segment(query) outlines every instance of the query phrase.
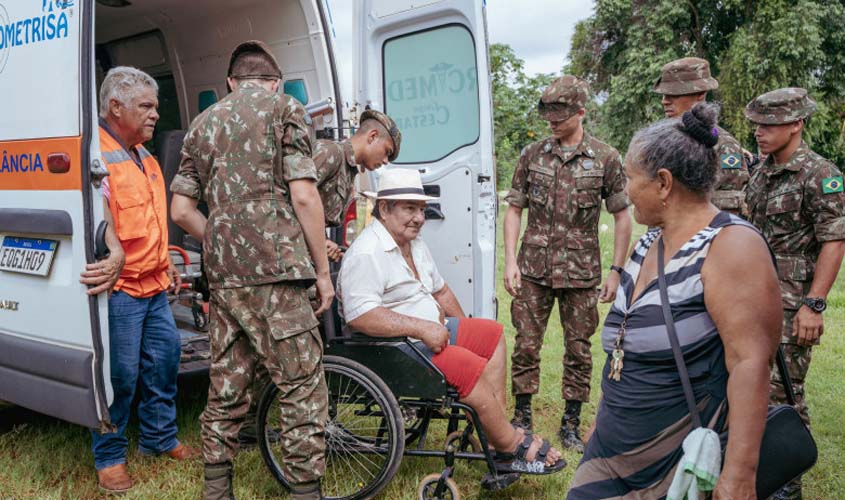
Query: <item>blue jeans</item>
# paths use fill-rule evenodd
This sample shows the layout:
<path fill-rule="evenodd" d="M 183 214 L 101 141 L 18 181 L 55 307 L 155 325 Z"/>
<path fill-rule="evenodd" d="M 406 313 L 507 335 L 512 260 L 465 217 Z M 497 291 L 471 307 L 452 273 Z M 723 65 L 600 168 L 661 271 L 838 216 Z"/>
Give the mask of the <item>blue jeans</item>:
<path fill-rule="evenodd" d="M 111 422 L 117 429 L 115 433 L 101 434 L 92 431 L 93 442 L 92 447 L 97 470 L 126 462 L 126 453 L 128 442 L 125 432 L 136 387 L 140 389 L 140 401 L 138 407 L 140 426 L 139 452 L 150 454 L 158 454 L 172 450 L 178 445 L 175 402 L 177 377 L 180 359 L 180 339 L 165 292 L 146 298 L 136 298 L 118 290 L 109 297 L 109 315 L 111 382 L 115 397 L 109 408 Z"/>

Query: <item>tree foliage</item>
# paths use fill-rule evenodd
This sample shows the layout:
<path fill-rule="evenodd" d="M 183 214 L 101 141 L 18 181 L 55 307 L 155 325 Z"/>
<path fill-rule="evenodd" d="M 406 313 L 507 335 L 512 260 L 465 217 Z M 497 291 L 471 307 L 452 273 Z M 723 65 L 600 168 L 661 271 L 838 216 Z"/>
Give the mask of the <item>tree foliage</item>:
<path fill-rule="evenodd" d="M 530 77 L 525 74 L 523 61 L 517 57 L 511 47 L 504 44 L 491 44 L 490 49 L 490 64 L 493 98 L 493 110 L 498 187 L 505 189 L 510 185 L 512 173 L 520 152 L 524 146 L 547 135 L 548 125 L 538 117 L 536 110 L 538 101 L 543 90 L 554 77 L 549 74 L 541 74 Z"/>
<path fill-rule="evenodd" d="M 696 56 L 710 60 L 712 73 L 720 82 L 720 87 L 710 98 L 722 102 L 722 124 L 749 149 L 755 150 L 752 125 L 743 116 L 744 106 L 756 96 L 773 89 L 790 86 L 806 87 L 820 107 L 807 126 L 805 137 L 814 149 L 841 166 L 845 159 L 843 140 L 845 119 L 845 0 L 596 0 L 594 15 L 576 25 L 567 71 L 587 79 L 599 98 L 593 125 L 598 135 L 623 151 L 634 132 L 646 124 L 663 117 L 658 96 L 651 91 L 664 63 L 681 57 Z"/>

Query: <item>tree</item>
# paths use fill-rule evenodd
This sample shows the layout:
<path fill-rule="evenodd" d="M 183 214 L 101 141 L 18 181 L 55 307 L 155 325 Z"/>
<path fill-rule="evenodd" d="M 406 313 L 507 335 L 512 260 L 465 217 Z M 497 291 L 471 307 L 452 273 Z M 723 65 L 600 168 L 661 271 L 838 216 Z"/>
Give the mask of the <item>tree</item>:
<path fill-rule="evenodd" d="M 548 124 L 540 119 L 536 111 L 538 101 L 543 89 L 551 82 L 553 76 L 549 74 L 542 74 L 531 77 L 525 75 L 523 61 L 518 58 L 510 46 L 503 44 L 492 44 L 489 49 L 494 111 L 495 151 L 497 163 L 497 175 L 498 187 L 504 189 L 510 186 L 511 177 L 520 152 L 523 147 L 543 136 L 548 128 Z"/>
<path fill-rule="evenodd" d="M 820 107 L 807 126 L 806 137 L 813 148 L 841 166 L 845 158 L 843 131 L 845 116 L 845 8 L 845 0 L 684 0 L 596 0 L 595 12 L 591 17 L 578 23 L 572 43 L 567 71 L 588 79 L 599 98 L 596 123 L 599 135 L 623 151 L 636 129 L 662 117 L 658 98 L 651 90 L 663 64 L 680 57 L 693 56 L 706 58 L 721 86 L 710 98 L 722 102 L 722 122 L 748 149 L 755 150 L 752 126 L 743 116 L 744 106 L 756 96 L 773 89 L 790 86 L 805 86 Z"/>

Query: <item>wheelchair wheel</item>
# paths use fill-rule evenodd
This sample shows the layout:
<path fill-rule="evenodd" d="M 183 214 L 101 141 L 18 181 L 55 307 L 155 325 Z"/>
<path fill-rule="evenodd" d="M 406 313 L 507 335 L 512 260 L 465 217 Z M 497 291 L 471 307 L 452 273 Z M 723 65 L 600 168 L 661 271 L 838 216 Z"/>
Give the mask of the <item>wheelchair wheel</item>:
<path fill-rule="evenodd" d="M 439 496 L 435 493 L 441 474 L 439 473 L 433 473 L 424 477 L 420 482 L 418 489 L 418 500 L 460 500 L 461 498 L 459 490 L 455 482 L 452 478 L 446 478 L 444 491 Z"/>
<path fill-rule="evenodd" d="M 323 364 L 329 396 L 328 400 L 329 418 L 326 427 L 326 471 L 322 481 L 322 495 L 328 499 L 349 500 L 373 497 L 385 487 L 396 473 L 402 458 L 405 440 L 403 422 L 397 401 L 385 383 L 368 368 L 352 360 L 331 356 L 324 356 Z M 262 395 L 258 411 L 258 430 L 260 451 L 267 467 L 278 482 L 289 489 L 289 485 L 282 471 L 283 457 L 279 433 L 281 416 L 278 400 L 278 389 L 270 383 Z"/>
<path fill-rule="evenodd" d="M 449 447 L 450 445 L 457 451 L 465 452 L 469 450 L 474 453 L 481 453 L 482 449 L 479 439 L 475 435 L 470 434 L 464 438 L 463 431 L 458 430 L 449 434 L 446 438 L 445 443 L 445 447 Z"/>

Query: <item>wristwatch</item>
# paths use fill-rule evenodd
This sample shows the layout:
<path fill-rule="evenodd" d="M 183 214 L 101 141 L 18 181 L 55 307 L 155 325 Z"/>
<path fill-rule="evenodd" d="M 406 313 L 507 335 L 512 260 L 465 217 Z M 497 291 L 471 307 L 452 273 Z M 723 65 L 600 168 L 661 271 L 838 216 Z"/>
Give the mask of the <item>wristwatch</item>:
<path fill-rule="evenodd" d="M 826 310 L 827 304 L 825 299 L 820 297 L 804 297 L 802 300 L 805 305 L 815 312 L 820 313 Z"/>
<path fill-rule="evenodd" d="M 621 276 L 624 270 L 622 267 L 614 265 L 611 265 L 610 268 L 611 271 L 617 271 Z"/>

